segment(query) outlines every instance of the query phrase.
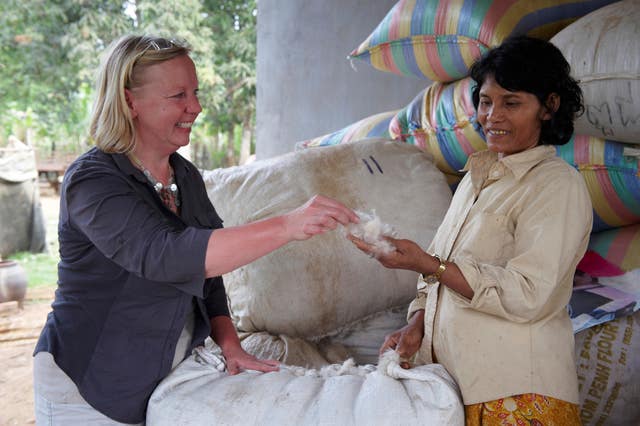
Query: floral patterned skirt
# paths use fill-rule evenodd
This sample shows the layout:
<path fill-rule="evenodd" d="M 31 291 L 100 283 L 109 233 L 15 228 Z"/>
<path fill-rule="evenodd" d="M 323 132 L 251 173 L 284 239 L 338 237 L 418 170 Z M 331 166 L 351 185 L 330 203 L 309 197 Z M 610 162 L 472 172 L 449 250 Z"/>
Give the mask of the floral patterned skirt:
<path fill-rule="evenodd" d="M 529 393 L 465 406 L 466 426 L 577 426 L 581 426 L 579 405 L 541 395 Z"/>

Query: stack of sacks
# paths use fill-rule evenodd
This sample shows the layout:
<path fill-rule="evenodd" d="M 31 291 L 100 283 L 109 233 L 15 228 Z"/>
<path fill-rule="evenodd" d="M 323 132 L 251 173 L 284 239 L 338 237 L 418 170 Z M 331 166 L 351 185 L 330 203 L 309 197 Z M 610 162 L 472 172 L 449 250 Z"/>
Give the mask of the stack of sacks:
<path fill-rule="evenodd" d="M 567 145 L 556 148 L 558 155 L 581 172 L 591 195 L 594 209 L 594 223 L 592 244 L 580 267 L 591 275 L 621 273 L 640 267 L 640 215 L 640 196 L 639 147 L 632 149 L 640 140 L 640 108 L 637 104 L 640 94 L 640 56 L 628 52 L 640 52 L 638 26 L 640 7 L 638 0 L 628 0 L 608 5 L 611 1 L 550 2 L 546 1 L 457 1 L 417 2 L 399 1 L 368 38 L 352 53 L 352 57 L 368 60 L 379 69 L 436 80 L 390 120 L 389 134 L 392 139 L 415 145 L 431 153 L 453 190 L 463 175 L 460 171 L 470 154 L 485 149 L 486 145 L 471 99 L 472 81 L 466 76 L 470 64 L 489 47 L 497 45 L 509 35 L 525 33 L 551 39 L 565 54 L 584 92 L 586 112 L 577 124 L 577 133 Z M 622 241 L 611 248 L 602 241 Z M 303 142 L 298 147 L 321 146 Z"/>
<path fill-rule="evenodd" d="M 404 1 L 400 0 L 367 39 L 350 56 L 365 60 L 380 70 L 426 78 L 435 81 L 392 118 L 388 132 L 393 139 L 417 146 L 433 155 L 436 164 L 454 190 L 469 154 L 487 148 L 471 100 L 471 83 L 467 77 L 469 66 L 488 49 L 499 44 L 509 35 L 526 34 L 550 40 L 559 47 L 569 62 L 584 92 L 586 112 L 576 125 L 576 133 L 567 145 L 556 147 L 558 155 L 581 172 L 591 196 L 595 220 L 589 248 L 578 268 L 597 277 L 635 273 L 640 267 L 640 113 L 640 37 L 638 26 L 640 19 L 640 0 L 611 1 L 477 0 Z M 640 424 L 638 376 L 640 371 L 630 359 L 636 341 L 639 317 L 637 313 L 578 333 L 576 350 L 581 383 L 582 419 L 584 424 Z"/>
<path fill-rule="evenodd" d="M 407 306 L 416 293 L 417 272 L 388 269 L 364 255 L 347 240 L 343 229 L 304 241 L 291 243 L 264 257 L 224 276 L 233 318 L 239 330 L 244 333 L 243 346 L 253 353 L 265 357 L 276 358 L 289 364 L 315 367 L 352 357 L 358 362 L 376 363 L 378 350 L 387 333 L 404 325 Z M 299 206 L 316 193 L 331 197 L 356 210 L 374 211 L 383 223 L 390 224 L 399 236 L 415 239 L 424 249 L 428 246 L 450 203 L 451 191 L 429 154 L 415 147 L 390 141 L 370 141 L 318 149 L 300 151 L 242 166 L 203 172 L 210 199 L 228 227 L 280 214 Z"/>
<path fill-rule="evenodd" d="M 581 303 L 598 303 L 598 292 L 604 295 L 610 290 L 624 290 L 636 298 L 635 305 L 627 300 L 613 300 L 603 307 L 601 315 L 615 308 L 628 312 L 638 309 L 638 274 L 640 266 L 640 182 L 638 149 L 640 142 L 640 11 L 640 0 L 626 0 L 602 8 L 585 16 L 556 34 L 551 40 L 565 55 L 583 91 L 586 111 L 576 124 L 576 135 L 569 145 L 558 147 L 558 155 L 578 168 L 587 183 L 594 207 L 594 228 L 586 255 L 577 268 L 592 275 L 596 292 Z M 576 334 L 576 354 L 581 402 L 581 418 L 584 425 L 640 424 L 640 363 L 635 355 L 640 339 L 640 312 L 598 325 Z M 625 287 L 612 284 L 610 289 L 597 282 L 601 276 L 631 277 L 630 285 Z"/>
<path fill-rule="evenodd" d="M 572 21 L 615 0 L 562 0 L 558 1 L 540 0 L 442 0 L 438 1 L 420 0 L 408 1 L 400 0 L 367 39 L 351 52 L 350 57 L 368 62 L 378 69 L 402 75 L 409 75 L 440 82 L 450 82 L 467 76 L 470 65 L 491 47 L 499 45 L 508 35 L 525 33 L 547 39 Z M 334 145 L 369 138 L 383 138 L 389 136 L 388 129 L 382 128 L 394 114 L 390 111 L 373 115 L 332 133 L 296 143 L 296 149 Z M 453 183 L 457 179 L 447 176 Z"/>
<path fill-rule="evenodd" d="M 576 123 L 576 133 L 590 136 L 581 148 L 576 140 L 575 154 L 582 150 L 583 156 L 597 157 L 600 164 L 577 164 L 587 183 L 594 206 L 594 229 L 587 254 L 578 268 L 595 276 L 608 276 L 620 274 L 640 267 L 640 104 L 640 0 L 625 0 L 602 8 L 585 16 L 558 33 L 551 40 L 563 53 L 571 65 L 573 74 L 579 81 L 584 94 L 586 112 Z M 571 153 L 565 150 L 561 155 L 565 159 L 570 158 Z"/>

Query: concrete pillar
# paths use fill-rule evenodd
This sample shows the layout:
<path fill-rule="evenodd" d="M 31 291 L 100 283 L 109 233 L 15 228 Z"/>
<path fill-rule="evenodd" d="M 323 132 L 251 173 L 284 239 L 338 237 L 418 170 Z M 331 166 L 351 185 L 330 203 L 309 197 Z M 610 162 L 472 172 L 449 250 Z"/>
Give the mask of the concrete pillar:
<path fill-rule="evenodd" d="M 365 62 L 353 60 L 355 71 L 346 56 L 368 36 L 396 2 L 396 0 L 258 0 L 257 53 L 257 82 L 256 157 L 262 159 L 292 151 L 296 142 L 332 132 L 373 114 L 400 108 L 409 103 L 418 92 L 429 85 L 430 81 L 378 71 Z"/>

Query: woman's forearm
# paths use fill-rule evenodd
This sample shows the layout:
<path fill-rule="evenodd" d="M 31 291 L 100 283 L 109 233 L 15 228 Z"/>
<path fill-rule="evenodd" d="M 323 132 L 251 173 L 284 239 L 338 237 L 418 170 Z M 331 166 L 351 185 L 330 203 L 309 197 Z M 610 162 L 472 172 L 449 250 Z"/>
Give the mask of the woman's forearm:
<path fill-rule="evenodd" d="M 291 240 L 285 232 L 284 218 L 279 216 L 243 225 L 227 228 L 217 229 L 210 235 L 205 260 L 205 273 L 207 277 L 219 276 L 251 262 L 262 256 L 271 252 L 287 243 Z"/>
<path fill-rule="evenodd" d="M 444 261 L 445 271 L 441 274 L 439 282 L 455 291 L 468 299 L 472 299 L 474 295 L 474 292 L 470 286 L 462 273 L 455 263 L 447 261 Z M 420 272 L 425 276 L 435 273 L 440 266 L 440 262 L 433 256 L 427 255 Z"/>
<path fill-rule="evenodd" d="M 231 317 L 220 315 L 210 319 L 211 327 L 211 337 L 214 341 L 223 351 L 223 352 L 236 349 L 242 347 L 235 328 L 230 318 Z"/>
<path fill-rule="evenodd" d="M 316 195 L 300 207 L 282 215 L 230 228 L 216 230 L 210 235 L 205 260 L 205 273 L 208 278 L 221 275 L 253 261 L 294 240 L 304 240 L 334 229 L 340 224 L 357 223 L 359 219 L 356 213 L 339 202 L 327 197 Z"/>

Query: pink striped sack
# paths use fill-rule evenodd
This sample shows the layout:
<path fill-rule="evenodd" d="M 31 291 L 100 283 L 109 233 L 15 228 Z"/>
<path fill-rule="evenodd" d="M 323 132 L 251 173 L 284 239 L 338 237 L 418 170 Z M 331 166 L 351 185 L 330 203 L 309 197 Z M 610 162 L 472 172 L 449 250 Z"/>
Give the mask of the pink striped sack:
<path fill-rule="evenodd" d="M 435 81 L 449 82 L 465 77 L 471 64 L 487 50 L 498 45 L 509 35 L 526 34 L 548 39 L 577 18 L 613 2 L 612 0 L 468 0 L 400 0 L 361 45 L 351 52 L 350 56 L 367 62 L 377 69 L 401 75 L 415 76 Z"/>
<path fill-rule="evenodd" d="M 596 277 L 615 276 L 621 275 L 627 272 L 640 268 L 640 224 L 637 224 L 595 233 L 592 233 L 587 251 L 585 255 L 578 265 L 577 269 Z"/>

